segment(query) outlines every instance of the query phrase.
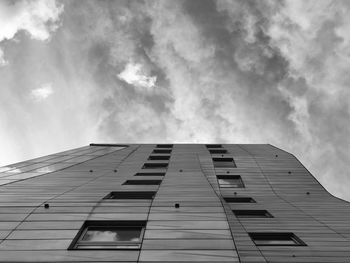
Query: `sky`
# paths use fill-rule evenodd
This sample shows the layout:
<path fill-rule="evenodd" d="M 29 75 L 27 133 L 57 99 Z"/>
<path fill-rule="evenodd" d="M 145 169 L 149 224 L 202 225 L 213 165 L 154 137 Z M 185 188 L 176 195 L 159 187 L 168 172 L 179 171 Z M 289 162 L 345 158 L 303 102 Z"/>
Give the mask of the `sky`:
<path fill-rule="evenodd" d="M 294 154 L 333 195 L 350 200 L 350 65 L 350 1 L 308 0 L 263 1 L 257 0 L 182 0 L 122 1 L 6 0 L 0 2 L 0 139 L 0 166 L 96 142 L 135 143 L 269 143 Z"/>

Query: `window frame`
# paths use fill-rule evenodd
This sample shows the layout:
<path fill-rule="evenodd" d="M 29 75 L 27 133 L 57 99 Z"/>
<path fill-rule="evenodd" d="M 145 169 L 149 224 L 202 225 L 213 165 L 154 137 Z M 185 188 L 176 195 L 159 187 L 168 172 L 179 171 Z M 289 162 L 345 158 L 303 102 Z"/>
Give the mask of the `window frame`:
<path fill-rule="evenodd" d="M 152 185 L 159 186 L 162 182 L 162 180 L 154 179 L 142 179 L 138 180 L 128 179 L 121 185 L 133 185 L 131 186 L 140 185 Z"/>
<path fill-rule="evenodd" d="M 166 169 L 168 168 L 168 164 L 167 162 L 161 163 L 162 162 L 156 163 L 147 163 L 146 161 L 142 167 L 142 169 Z"/>
<path fill-rule="evenodd" d="M 245 188 L 245 185 L 241 176 L 239 175 L 216 175 L 218 184 L 220 188 L 226 189 L 227 188 Z M 229 180 L 237 181 L 237 184 L 232 184 L 234 185 L 228 184 L 224 184 L 220 183 L 220 180 L 226 180 L 224 179 Z"/>
<path fill-rule="evenodd" d="M 234 158 L 230 157 L 212 157 L 212 161 L 214 166 L 214 168 L 219 168 L 223 169 L 230 168 L 237 168 L 237 166 L 234 160 Z M 222 164 L 226 164 L 227 165 L 222 165 Z M 231 165 L 228 165 L 229 164 Z"/>
<path fill-rule="evenodd" d="M 255 232 L 251 233 L 248 233 L 250 237 L 256 246 L 307 246 L 300 238 L 293 233 L 291 232 Z M 284 243 L 279 244 L 275 244 L 261 243 L 255 241 L 257 241 L 264 236 L 271 237 L 275 237 L 275 239 L 271 238 L 260 239 L 260 241 L 276 241 L 280 240 L 282 241 L 286 241 L 290 240 L 293 241 L 293 244 L 282 244 Z M 290 238 L 288 239 L 277 239 L 280 238 L 284 236 L 288 236 Z"/>
<path fill-rule="evenodd" d="M 215 154 L 228 154 L 228 151 L 226 149 L 222 148 L 209 148 L 208 150 L 210 154 L 214 155 Z"/>
<path fill-rule="evenodd" d="M 154 161 L 169 161 L 171 157 L 170 155 L 150 155 L 147 160 Z"/>
<path fill-rule="evenodd" d="M 128 221 L 94 220 L 86 220 L 83 224 L 75 237 L 68 248 L 68 250 L 140 250 L 142 245 L 143 240 L 146 227 L 146 221 Z M 82 240 L 89 229 L 94 227 L 97 228 L 106 228 L 110 227 L 111 229 L 116 228 L 140 228 L 139 241 L 84 241 Z M 87 246 L 89 248 L 83 248 Z"/>
<path fill-rule="evenodd" d="M 173 148 L 173 144 L 158 144 L 157 143 L 156 148 L 161 148 L 172 149 Z"/>
<path fill-rule="evenodd" d="M 140 172 L 133 175 L 135 176 L 139 176 L 137 177 L 142 176 L 156 176 L 154 177 L 158 176 L 162 176 L 164 177 L 166 173 L 164 172 L 147 172 L 149 173 L 145 172 Z"/>
<path fill-rule="evenodd" d="M 103 198 L 105 200 L 153 200 L 155 197 L 157 193 L 157 191 L 112 191 Z M 116 196 L 120 195 L 120 198 L 113 198 L 113 196 L 118 197 Z M 141 195 L 145 194 L 144 195 L 144 196 Z"/>
<path fill-rule="evenodd" d="M 223 144 L 206 144 L 206 148 L 211 149 L 219 148 L 223 148 L 222 145 Z"/>
<path fill-rule="evenodd" d="M 170 154 L 172 153 L 172 149 L 167 149 L 163 148 L 165 149 L 161 148 L 157 148 L 153 150 L 152 153 L 153 154 Z"/>
<path fill-rule="evenodd" d="M 231 211 L 235 214 L 235 216 L 238 218 L 249 218 L 247 219 L 253 218 L 251 219 L 258 218 L 274 218 L 274 216 L 266 210 L 264 209 L 235 209 Z M 251 216 L 249 214 L 250 212 Z M 253 214 L 256 213 L 255 215 Z M 247 214 L 244 214 L 245 213 Z"/>
<path fill-rule="evenodd" d="M 257 203 L 253 198 L 249 197 L 224 197 L 222 198 L 226 201 L 224 202 L 231 203 Z M 242 200 L 238 202 L 229 201 L 229 199 L 233 200 L 233 199 L 237 200 L 235 201 Z M 247 201 L 242 201 L 244 200 L 249 200 Z"/>

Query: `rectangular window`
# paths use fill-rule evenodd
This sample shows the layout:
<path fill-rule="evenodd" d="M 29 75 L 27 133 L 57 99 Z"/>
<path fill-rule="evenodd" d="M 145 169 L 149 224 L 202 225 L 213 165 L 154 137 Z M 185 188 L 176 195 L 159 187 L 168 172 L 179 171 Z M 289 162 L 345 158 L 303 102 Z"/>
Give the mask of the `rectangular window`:
<path fill-rule="evenodd" d="M 209 149 L 210 154 L 226 154 L 229 152 L 225 149 Z"/>
<path fill-rule="evenodd" d="M 87 250 L 101 250 L 136 249 L 140 249 L 144 233 L 144 230 L 146 225 L 146 221 L 86 221 L 83 225 L 77 235 L 68 249 Z"/>
<path fill-rule="evenodd" d="M 151 200 L 155 197 L 156 193 L 155 191 L 118 191 L 120 192 L 115 191 L 110 193 L 103 199 L 121 199 L 119 200 L 128 199 L 147 199 Z"/>
<path fill-rule="evenodd" d="M 244 184 L 241 178 L 241 176 L 237 175 L 217 175 L 217 177 L 220 188 L 244 188 Z"/>
<path fill-rule="evenodd" d="M 145 163 L 142 168 L 143 169 L 163 169 L 168 167 L 168 163 Z"/>
<path fill-rule="evenodd" d="M 212 158 L 214 166 L 214 167 L 219 168 L 235 168 L 237 167 L 233 159 L 234 158 L 218 157 L 216 158 Z"/>
<path fill-rule="evenodd" d="M 249 233 L 250 236 L 256 245 L 261 246 L 306 246 L 306 244 L 294 234 L 292 233 L 277 233 L 274 232 L 270 233 Z"/>
<path fill-rule="evenodd" d="M 160 173 L 156 172 L 152 173 L 153 172 L 149 173 L 137 173 L 133 176 L 165 176 L 165 173 Z"/>
<path fill-rule="evenodd" d="M 239 218 L 272 218 L 273 216 L 266 210 L 232 210 L 235 215 Z"/>
<path fill-rule="evenodd" d="M 170 154 L 172 150 L 170 149 L 154 149 L 152 153 L 159 154 Z"/>
<path fill-rule="evenodd" d="M 149 160 L 169 160 L 170 158 L 170 156 L 168 155 L 150 155 L 148 159 Z"/>
<path fill-rule="evenodd" d="M 222 145 L 220 144 L 208 144 L 205 146 L 209 149 L 210 148 L 222 148 Z"/>
<path fill-rule="evenodd" d="M 157 143 L 156 148 L 172 148 L 173 146 L 173 144 L 158 144 Z"/>
<path fill-rule="evenodd" d="M 162 181 L 163 180 L 128 180 L 124 182 L 123 185 L 160 185 Z"/>
<path fill-rule="evenodd" d="M 224 197 L 224 200 L 229 203 L 254 203 L 256 202 L 253 198 L 247 197 Z"/>

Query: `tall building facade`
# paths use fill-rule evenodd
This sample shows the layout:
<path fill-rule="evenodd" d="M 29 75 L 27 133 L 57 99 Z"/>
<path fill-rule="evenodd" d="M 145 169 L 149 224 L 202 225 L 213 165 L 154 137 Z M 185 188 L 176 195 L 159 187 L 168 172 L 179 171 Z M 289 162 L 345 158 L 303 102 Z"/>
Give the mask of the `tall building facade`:
<path fill-rule="evenodd" d="M 294 156 L 271 145 L 201 144 L 131 144 L 125 145 L 103 144 L 92 144 L 85 147 L 58 153 L 0 168 L 0 262 L 204 262 L 242 262 L 246 263 L 271 262 L 350 262 L 350 204 L 330 195 Z"/>

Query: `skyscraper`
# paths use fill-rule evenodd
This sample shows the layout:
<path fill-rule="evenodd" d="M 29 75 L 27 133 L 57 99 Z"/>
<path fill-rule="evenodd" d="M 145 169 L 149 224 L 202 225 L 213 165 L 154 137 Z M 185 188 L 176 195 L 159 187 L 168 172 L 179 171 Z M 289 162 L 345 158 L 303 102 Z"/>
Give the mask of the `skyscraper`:
<path fill-rule="evenodd" d="M 271 145 L 195 144 L 131 144 L 125 145 L 103 144 L 92 144 L 87 146 L 15 164 L 0 168 L 0 262 L 204 262 L 350 262 L 350 204 L 330 195 L 294 156 Z"/>

